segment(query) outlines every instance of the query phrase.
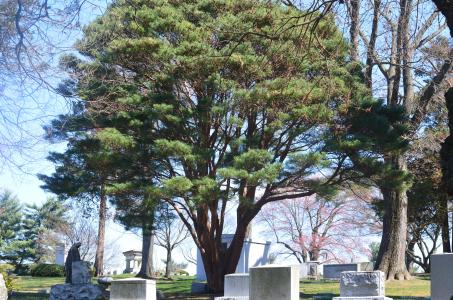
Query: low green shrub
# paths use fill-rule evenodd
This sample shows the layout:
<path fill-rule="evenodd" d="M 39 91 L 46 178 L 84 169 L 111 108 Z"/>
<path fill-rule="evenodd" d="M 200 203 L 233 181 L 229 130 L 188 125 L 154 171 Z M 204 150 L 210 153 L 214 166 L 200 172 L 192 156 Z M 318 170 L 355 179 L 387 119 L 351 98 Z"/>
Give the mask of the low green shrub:
<path fill-rule="evenodd" d="M 188 276 L 189 276 L 189 273 L 186 271 L 182 269 L 175 270 L 175 275 Z"/>
<path fill-rule="evenodd" d="M 64 267 L 56 264 L 37 264 L 32 266 L 30 272 L 31 276 L 40 277 L 63 277 L 64 275 Z"/>
<path fill-rule="evenodd" d="M 14 266 L 10 264 L 4 263 L 5 264 L 0 264 L 0 273 L 12 273 L 10 272 L 14 271 L 15 267 Z"/>
<path fill-rule="evenodd" d="M 14 273 L 15 274 L 21 276 L 27 276 L 31 275 L 30 273 L 32 265 L 30 264 L 22 264 L 24 265 L 19 265 L 15 268 Z"/>

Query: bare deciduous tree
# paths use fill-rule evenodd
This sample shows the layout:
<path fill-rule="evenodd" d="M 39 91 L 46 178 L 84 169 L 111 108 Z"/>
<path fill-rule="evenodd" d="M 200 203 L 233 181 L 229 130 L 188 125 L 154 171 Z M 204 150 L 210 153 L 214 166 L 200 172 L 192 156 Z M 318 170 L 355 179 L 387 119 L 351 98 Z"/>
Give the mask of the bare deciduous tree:
<path fill-rule="evenodd" d="M 164 205 L 159 214 L 159 221 L 155 233 L 156 241 L 156 245 L 163 247 L 166 251 L 166 256 L 165 263 L 166 267 L 165 272 L 165 277 L 170 277 L 172 260 L 172 252 L 184 242 L 188 237 L 189 239 L 190 234 L 185 225 L 178 217 L 173 211 L 171 207 L 167 205 Z"/>
<path fill-rule="evenodd" d="M 59 83 L 61 71 L 58 67 L 58 58 L 61 53 L 71 50 L 72 42 L 80 29 L 80 25 L 93 16 L 82 18 L 82 10 L 89 7 L 92 12 L 97 11 L 101 14 L 101 1 L 55 0 L 3 0 L 0 4 L 0 167 L 5 165 L 22 169 L 23 165 L 22 160 L 31 161 L 36 159 L 36 146 L 42 139 L 39 122 L 58 112 L 56 108 L 64 109 L 63 103 L 56 105 L 55 83 Z"/>
<path fill-rule="evenodd" d="M 431 2 L 418 2 L 411 0 L 388 1 L 376 0 L 369 0 L 361 3 L 360 7 L 346 1 L 347 9 L 352 20 L 359 13 L 361 22 L 357 31 L 361 39 L 362 51 L 358 56 L 360 60 L 366 59 L 365 74 L 368 81 L 368 86 L 372 87 L 375 96 L 385 99 L 388 105 L 402 105 L 408 117 L 408 122 L 411 128 L 408 140 L 413 140 L 426 120 L 428 113 L 428 107 L 440 90 L 451 69 L 452 63 L 452 50 L 449 54 L 436 69 L 435 75 L 424 72 L 426 68 L 423 51 L 424 47 L 445 31 L 446 25 L 440 15 Z M 410 278 L 405 263 L 406 238 L 407 230 L 407 197 L 406 193 L 408 185 L 398 188 L 381 185 L 380 189 L 384 199 L 384 216 L 383 235 L 376 267 L 385 272 L 388 279 L 399 279 Z M 392 165 L 395 171 L 403 174 L 407 173 L 407 157 L 402 154 L 388 155 L 384 153 L 383 159 Z M 355 32 L 355 22 L 351 21 L 351 32 Z"/>

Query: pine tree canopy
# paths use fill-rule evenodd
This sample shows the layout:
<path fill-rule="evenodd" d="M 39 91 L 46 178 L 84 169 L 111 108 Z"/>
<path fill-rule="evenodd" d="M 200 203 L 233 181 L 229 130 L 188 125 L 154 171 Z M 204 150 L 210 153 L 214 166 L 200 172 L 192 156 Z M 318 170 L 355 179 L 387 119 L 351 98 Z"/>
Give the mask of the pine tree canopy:
<path fill-rule="evenodd" d="M 85 28 L 83 38 L 76 44 L 81 56 L 66 56 L 61 63 L 72 73 L 72 80 L 66 82 L 61 91 L 75 91 L 82 101 L 84 110 L 97 132 L 107 132 L 98 139 L 110 149 L 128 147 L 145 150 L 138 160 L 142 167 L 154 170 L 147 180 L 149 186 L 147 193 L 153 198 L 165 200 L 174 207 L 189 229 L 195 242 L 204 254 L 205 264 L 215 268 L 219 262 L 207 261 L 212 258 L 226 258 L 219 268 L 235 267 L 234 244 L 227 250 L 220 247 L 227 201 L 237 200 L 237 242 L 244 238 L 244 229 L 266 203 L 318 193 L 327 196 L 343 183 L 358 180 L 364 174 L 370 178 L 377 168 L 380 177 L 385 171 L 380 150 L 396 151 L 405 145 L 400 136 L 405 130 L 399 109 L 383 107 L 382 103 L 371 100 L 358 64 L 349 62 L 347 45 L 331 17 L 322 18 L 316 28 L 306 24 L 303 12 L 271 2 L 250 0 L 126 1 L 113 1 L 104 15 Z M 353 164 L 369 167 L 366 172 L 359 172 Z M 123 182 L 117 186 L 118 191 L 131 186 Z M 124 157 L 133 157 L 131 152 L 123 152 Z M 306 30 L 314 30 L 313 34 L 305 35 Z"/>

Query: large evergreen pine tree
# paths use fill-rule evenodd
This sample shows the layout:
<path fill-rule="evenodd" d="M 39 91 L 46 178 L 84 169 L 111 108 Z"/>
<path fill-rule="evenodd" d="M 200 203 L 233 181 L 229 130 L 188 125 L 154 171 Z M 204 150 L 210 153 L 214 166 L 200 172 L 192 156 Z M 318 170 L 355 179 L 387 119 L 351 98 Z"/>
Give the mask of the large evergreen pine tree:
<path fill-rule="evenodd" d="M 303 25 L 301 11 L 262 1 L 215 0 L 209 1 L 120 1 L 113 2 L 105 14 L 85 29 L 85 37 L 76 45 L 86 60 L 73 56 L 64 58 L 64 65 L 71 71 L 78 95 L 84 100 L 87 112 L 93 119 L 108 117 L 117 121 L 110 124 L 125 138 L 137 138 L 138 127 L 142 138 L 146 135 L 161 169 L 150 183 L 149 192 L 170 204 L 182 219 L 201 253 L 210 289 L 214 291 L 222 291 L 224 275 L 235 271 L 252 220 L 266 203 L 318 193 L 327 196 L 344 183 L 363 179 L 363 174 L 389 178 L 383 165 L 381 152 L 371 155 L 374 147 L 390 151 L 402 145 L 398 135 L 402 130 L 393 124 L 401 121 L 397 110 L 383 109 L 381 103 L 371 102 L 359 105 L 360 100 L 369 97 L 358 66 L 347 62 L 347 46 L 333 21 L 328 18 L 321 20 L 310 40 L 300 33 L 313 27 Z M 231 201 L 237 204 L 234 237 L 227 249 L 222 244 L 226 207 Z M 374 117 L 373 128 L 362 126 L 368 116 Z M 351 106 L 355 108 L 352 119 L 347 119 Z M 360 164 L 365 171 L 359 172 L 353 167 Z M 371 134 L 378 134 L 373 140 Z"/>

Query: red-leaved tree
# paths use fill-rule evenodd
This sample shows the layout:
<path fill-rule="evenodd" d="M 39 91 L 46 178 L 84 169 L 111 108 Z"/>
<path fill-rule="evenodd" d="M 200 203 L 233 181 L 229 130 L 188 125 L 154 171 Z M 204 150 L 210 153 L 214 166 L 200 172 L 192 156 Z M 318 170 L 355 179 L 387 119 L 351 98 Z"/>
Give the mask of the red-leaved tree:
<path fill-rule="evenodd" d="M 371 198 L 367 198 L 341 193 L 334 200 L 329 200 L 316 195 L 297 199 L 293 199 L 272 203 L 264 207 L 258 219 L 265 224 L 265 230 L 268 235 L 272 235 L 276 242 L 283 246 L 284 250 L 281 254 L 293 255 L 300 263 L 310 261 L 331 261 L 342 262 L 359 257 L 364 252 L 368 251 L 365 246 L 367 237 L 381 231 L 382 225 L 378 220 L 371 206 Z"/>

